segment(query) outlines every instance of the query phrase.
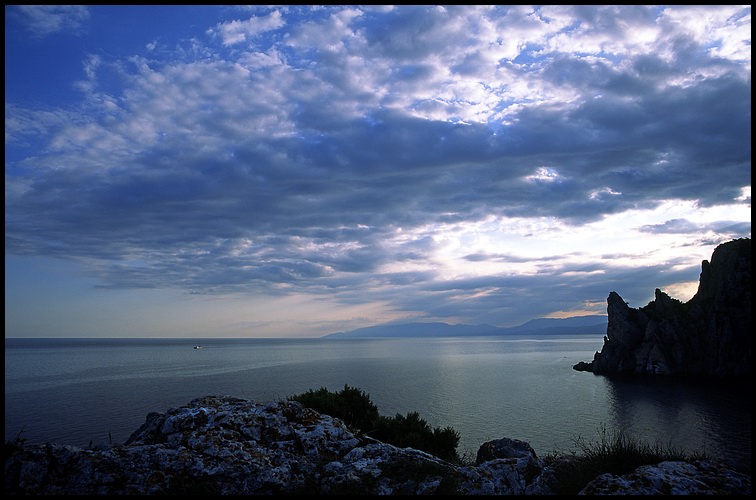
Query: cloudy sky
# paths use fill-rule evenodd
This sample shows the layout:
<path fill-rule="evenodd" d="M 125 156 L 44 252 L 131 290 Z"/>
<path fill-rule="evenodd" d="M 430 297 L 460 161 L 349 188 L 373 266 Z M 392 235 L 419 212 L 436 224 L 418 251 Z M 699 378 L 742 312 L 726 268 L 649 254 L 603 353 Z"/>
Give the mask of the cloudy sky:
<path fill-rule="evenodd" d="M 5 325 L 6 337 L 310 337 L 388 322 L 428 321 L 515 326 L 534 318 L 606 313 L 606 297 L 615 290 L 634 308 L 646 305 L 658 287 L 685 302 L 695 293 L 701 265 L 719 243 L 751 235 L 751 6 L 396 6 L 179 6 L 10 6 L 5 9 Z"/>

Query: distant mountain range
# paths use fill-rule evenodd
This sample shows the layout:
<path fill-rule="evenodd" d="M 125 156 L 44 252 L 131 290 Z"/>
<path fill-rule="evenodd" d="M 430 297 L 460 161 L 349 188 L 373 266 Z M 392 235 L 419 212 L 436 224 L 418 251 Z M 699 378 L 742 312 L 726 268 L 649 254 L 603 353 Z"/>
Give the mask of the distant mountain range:
<path fill-rule="evenodd" d="M 421 323 L 386 324 L 367 327 L 344 332 L 340 332 L 327 335 L 322 338 L 405 338 L 444 337 L 485 336 L 502 336 L 526 334 L 539 335 L 588 334 L 605 334 L 607 330 L 608 318 L 603 315 L 589 315 L 561 319 L 551 318 L 544 318 L 534 319 L 516 327 L 498 327 L 486 324 L 475 325 L 459 324 L 453 325 L 441 322 Z"/>

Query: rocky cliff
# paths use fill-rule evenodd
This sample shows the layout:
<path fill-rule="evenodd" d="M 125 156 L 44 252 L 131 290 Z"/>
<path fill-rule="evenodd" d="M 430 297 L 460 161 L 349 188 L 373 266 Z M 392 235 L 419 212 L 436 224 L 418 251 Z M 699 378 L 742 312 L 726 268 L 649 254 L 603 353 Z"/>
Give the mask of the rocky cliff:
<path fill-rule="evenodd" d="M 401 448 L 353 435 L 340 420 L 315 412 L 294 401 L 263 403 L 238 398 L 209 396 L 164 413 L 149 413 L 145 423 L 123 445 L 85 449 L 55 444 L 29 445 L 16 441 L 5 443 L 5 493 L 20 495 L 64 494 L 99 495 L 191 494 L 214 495 L 293 494 L 441 494 L 476 495 L 554 494 L 556 464 L 539 458 L 527 442 L 506 438 L 487 442 L 479 450 L 475 466 L 457 466 L 412 448 Z M 582 493 L 593 494 L 620 493 L 653 494 L 750 494 L 750 476 L 707 461 L 669 462 L 640 467 L 624 477 L 604 474 L 587 484 Z"/>
<path fill-rule="evenodd" d="M 581 362 L 574 366 L 575 370 L 611 375 L 635 374 L 640 375 L 667 375 L 725 377 L 751 377 L 751 324 L 752 306 L 751 271 L 751 239 L 738 239 L 719 245 L 714 251 L 710 261 L 703 260 L 698 290 L 694 297 L 685 303 L 670 297 L 659 289 L 655 290 L 655 299 L 643 308 L 631 309 L 617 293 L 611 292 L 608 298 L 608 326 L 602 349 L 595 354 L 592 363 Z"/>

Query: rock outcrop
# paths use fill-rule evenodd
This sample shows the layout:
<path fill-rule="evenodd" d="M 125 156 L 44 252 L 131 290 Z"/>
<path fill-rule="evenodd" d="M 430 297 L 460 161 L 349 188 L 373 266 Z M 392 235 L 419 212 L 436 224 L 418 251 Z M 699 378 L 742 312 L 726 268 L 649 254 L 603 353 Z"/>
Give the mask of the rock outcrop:
<path fill-rule="evenodd" d="M 694 297 L 685 303 L 670 297 L 659 289 L 655 289 L 655 299 L 644 307 L 638 309 L 630 308 L 616 292 L 611 292 L 607 300 L 608 326 L 602 350 L 595 353 L 592 363 L 580 362 L 573 369 L 608 375 L 667 375 L 716 377 L 721 378 L 750 377 L 752 340 L 751 239 L 738 239 L 719 245 L 713 252 L 710 262 L 703 260 L 698 290 Z"/>
<path fill-rule="evenodd" d="M 122 446 L 83 448 L 52 444 L 28 445 L 18 441 L 5 443 L 5 494 L 21 495 L 66 494 L 88 495 L 181 494 L 225 495 L 278 494 L 442 494 L 475 495 L 554 494 L 555 464 L 539 459 L 528 443 L 506 438 L 484 443 L 473 466 L 457 466 L 418 450 L 397 447 L 354 435 L 341 421 L 289 401 L 262 404 L 240 398 L 208 396 L 162 413 L 149 413 L 145 423 Z M 750 494 L 750 476 L 719 464 L 696 462 L 665 462 L 639 469 L 627 476 L 602 475 L 585 487 L 585 493 L 636 492 Z"/>

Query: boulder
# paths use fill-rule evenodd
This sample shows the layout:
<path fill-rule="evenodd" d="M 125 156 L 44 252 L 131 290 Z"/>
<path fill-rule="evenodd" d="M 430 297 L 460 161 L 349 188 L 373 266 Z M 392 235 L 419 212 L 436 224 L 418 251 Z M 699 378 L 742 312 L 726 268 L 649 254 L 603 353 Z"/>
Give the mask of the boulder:
<path fill-rule="evenodd" d="M 708 461 L 696 461 L 692 463 L 675 461 L 667 461 L 655 465 L 641 466 L 632 473 L 621 476 L 602 474 L 588 484 L 579 494 L 586 495 L 734 495 L 750 493 L 750 477 L 740 473 L 730 471 Z"/>

